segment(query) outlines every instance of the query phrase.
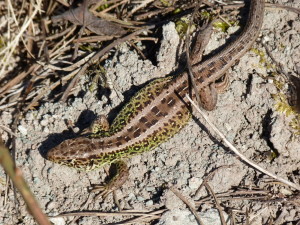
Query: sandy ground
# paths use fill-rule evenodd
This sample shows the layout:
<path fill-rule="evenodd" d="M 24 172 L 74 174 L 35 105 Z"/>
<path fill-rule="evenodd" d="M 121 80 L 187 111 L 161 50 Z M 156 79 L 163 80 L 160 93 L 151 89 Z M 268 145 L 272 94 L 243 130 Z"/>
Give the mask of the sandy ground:
<path fill-rule="evenodd" d="M 53 164 L 42 157 L 45 152 L 63 140 L 74 136 L 67 126 L 65 120 L 73 121 L 75 133 L 87 127 L 97 115 L 103 114 L 112 119 L 117 110 L 110 112 L 135 93 L 139 86 L 151 79 L 161 77 L 174 71 L 178 66 L 177 60 L 178 48 L 181 42 L 174 28 L 174 23 L 164 26 L 160 50 L 156 55 L 157 66 L 148 60 L 143 61 L 136 52 L 129 50 L 128 46 L 123 44 L 106 63 L 108 82 L 111 92 L 109 96 L 104 96 L 99 100 L 96 93 L 88 90 L 88 78 L 84 75 L 74 93 L 79 93 L 66 104 L 56 103 L 46 103 L 37 110 L 27 113 L 18 128 L 16 163 L 22 170 L 26 179 L 44 211 L 51 217 L 63 212 L 84 211 L 118 211 L 111 194 L 106 200 L 94 199 L 95 195 L 87 192 L 91 184 L 99 184 L 105 180 L 106 175 L 103 169 L 90 172 L 79 172 L 74 169 Z M 192 202 L 210 195 L 204 189 L 195 197 L 195 192 L 207 175 L 219 168 L 208 182 L 215 193 L 224 193 L 233 190 L 262 190 L 268 194 L 268 200 L 232 200 L 222 201 L 222 205 L 229 209 L 235 209 L 236 218 L 240 222 L 247 210 L 253 224 L 264 224 L 273 218 L 277 224 L 296 224 L 300 219 L 300 204 L 295 201 L 273 201 L 276 197 L 288 199 L 294 190 L 255 170 L 244 163 L 222 144 L 217 136 L 204 128 L 205 123 L 195 112 L 195 118 L 176 136 L 153 151 L 139 155 L 127 161 L 130 168 L 129 180 L 116 193 L 124 209 L 145 210 L 150 211 L 164 207 L 168 209 L 154 224 L 181 224 L 192 225 L 197 224 L 194 217 L 184 204 L 169 190 L 164 188 L 165 184 L 173 185 Z M 295 136 L 288 124 L 290 119 L 275 110 L 275 102 L 271 95 L 276 94 L 277 90 L 271 80 L 265 78 L 269 72 L 256 53 L 250 51 L 229 71 L 230 85 L 225 93 L 219 96 L 216 110 L 207 113 L 210 119 L 241 152 L 256 163 L 279 176 L 299 184 L 300 150 L 299 136 Z M 284 69 L 294 75 L 300 71 L 300 20 L 298 14 L 277 9 L 266 10 L 263 28 L 259 40 L 253 47 L 264 52 L 261 42 L 266 44 L 276 59 L 284 65 Z M 18 220 L 22 220 L 21 224 L 34 224 L 22 200 L 19 215 L 14 210 L 13 191 L 9 191 L 8 202 L 0 212 L 0 224 L 17 224 Z M 69 224 L 75 218 L 75 224 L 112 224 L 125 218 L 118 217 L 69 217 L 50 219 L 56 224 Z M 206 224 L 220 224 L 215 205 L 211 202 L 201 206 L 201 216 Z M 215 32 L 206 50 L 209 51 L 224 43 L 231 35 Z M 0 124 L 10 127 L 12 116 L 11 111 L 3 111 L 0 115 Z M 283 1 L 284 4 L 300 8 L 300 2 Z M 274 151 L 280 153 L 277 158 L 271 159 L 270 155 Z M 0 179 L 5 180 L 5 173 L 0 168 Z M 1 183 L 1 199 L 6 187 Z M 2 130 L 2 137 L 7 140 L 7 134 Z M 234 27 L 228 33 L 234 32 L 239 27 Z"/>

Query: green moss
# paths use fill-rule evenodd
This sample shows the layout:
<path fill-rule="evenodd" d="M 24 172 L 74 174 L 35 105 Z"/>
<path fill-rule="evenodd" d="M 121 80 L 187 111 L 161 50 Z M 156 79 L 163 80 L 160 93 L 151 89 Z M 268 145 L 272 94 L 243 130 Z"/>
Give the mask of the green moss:
<path fill-rule="evenodd" d="M 213 27 L 217 29 L 222 31 L 223 32 L 227 32 L 230 26 L 230 25 L 234 25 L 236 23 L 233 21 L 229 21 L 229 24 L 225 22 L 219 20 L 213 23 Z"/>
<path fill-rule="evenodd" d="M 106 71 L 105 68 L 99 65 L 94 65 L 96 66 L 92 66 L 87 72 L 87 75 L 91 78 L 88 89 L 89 89 L 90 92 L 93 92 L 98 89 L 99 84 L 105 88 L 107 88 L 108 87 L 106 75 Z"/>
<path fill-rule="evenodd" d="M 207 19 L 212 20 L 213 18 L 212 14 L 205 10 L 201 12 L 201 15 L 202 17 Z"/>
<path fill-rule="evenodd" d="M 183 11 L 181 10 L 183 9 L 178 8 L 174 10 L 173 13 L 173 14 L 177 14 Z"/>
<path fill-rule="evenodd" d="M 164 7 L 168 7 L 172 6 L 172 2 L 170 1 L 164 0 L 160 0 L 160 1 Z"/>
<path fill-rule="evenodd" d="M 0 49 L 6 46 L 6 44 L 4 39 L 0 34 Z"/>
<path fill-rule="evenodd" d="M 111 6 L 113 5 L 111 4 L 103 4 L 101 5 L 95 10 L 99 12 L 104 10 L 110 7 Z M 106 2 L 108 1 L 103 1 Z"/>
<path fill-rule="evenodd" d="M 186 34 L 188 30 L 189 24 L 190 23 L 188 18 L 187 17 L 183 17 L 181 18 L 175 22 L 175 28 L 181 39 L 182 38 L 186 35 Z M 196 25 L 193 23 L 192 22 L 190 29 L 190 33 L 191 33 L 196 29 Z"/>
<path fill-rule="evenodd" d="M 282 93 L 278 93 L 273 95 L 272 96 L 276 102 L 275 105 L 275 110 L 286 115 L 287 116 L 294 115 L 292 114 L 297 114 L 293 107 L 291 107 L 288 103 L 286 96 Z"/>
<path fill-rule="evenodd" d="M 285 91 L 286 83 L 285 79 L 282 79 L 282 76 L 279 75 L 277 71 L 276 65 L 268 60 L 266 56 L 265 52 L 255 48 L 252 48 L 251 51 L 256 54 L 259 58 L 259 67 L 264 68 L 266 68 L 269 72 L 268 78 L 272 80 L 275 87 L 277 88 L 278 92 L 275 94 L 271 95 L 274 100 L 275 100 L 275 104 L 274 107 L 276 111 L 281 113 L 285 115 L 287 117 L 291 116 L 292 121 L 288 125 L 294 130 L 294 134 L 296 135 L 300 135 L 300 116 L 297 112 L 295 108 L 289 105 Z M 280 47 L 284 48 L 284 45 Z"/>
<path fill-rule="evenodd" d="M 290 127 L 295 130 L 295 133 L 293 134 L 300 135 L 300 115 L 298 114 L 295 115 L 295 116 L 289 124 Z"/>

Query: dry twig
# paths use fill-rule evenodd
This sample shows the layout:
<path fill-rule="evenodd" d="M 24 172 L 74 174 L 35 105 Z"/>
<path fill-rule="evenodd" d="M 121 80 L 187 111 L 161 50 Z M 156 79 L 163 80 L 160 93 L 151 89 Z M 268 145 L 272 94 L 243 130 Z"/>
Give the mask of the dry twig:
<path fill-rule="evenodd" d="M 180 199 L 186 204 L 195 217 L 197 222 L 199 223 L 197 224 L 203 225 L 204 225 L 204 224 L 196 210 L 190 202 L 174 187 L 172 186 L 168 188 Z"/>
<path fill-rule="evenodd" d="M 208 183 L 206 181 L 204 184 L 205 186 L 209 191 L 213 197 L 215 202 L 216 207 L 219 213 L 222 225 L 226 225 L 226 222 L 223 214 L 222 211 L 221 207 L 219 203 L 218 199 Z"/>
<path fill-rule="evenodd" d="M 60 100 L 63 102 L 65 102 L 71 90 L 76 84 L 78 81 L 79 77 L 83 74 L 90 64 L 89 62 L 92 62 L 96 60 L 108 52 L 113 48 L 119 44 L 125 41 L 131 40 L 133 38 L 137 35 L 147 30 L 154 28 L 154 26 L 149 26 L 149 27 L 136 31 L 122 38 L 118 39 L 101 50 L 97 53 L 84 65 L 82 67 L 70 83 L 64 93 Z"/>

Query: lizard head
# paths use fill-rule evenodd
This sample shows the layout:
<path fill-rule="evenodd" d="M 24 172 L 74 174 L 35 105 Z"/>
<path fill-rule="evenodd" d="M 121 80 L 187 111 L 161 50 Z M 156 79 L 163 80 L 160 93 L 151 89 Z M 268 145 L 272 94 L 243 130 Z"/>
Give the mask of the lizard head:
<path fill-rule="evenodd" d="M 78 138 L 66 140 L 57 146 L 49 150 L 46 155 L 46 159 L 56 163 L 81 170 L 89 171 L 100 167 L 105 164 L 104 159 L 105 157 L 92 154 L 96 147 L 92 139 L 85 137 L 78 137 Z"/>

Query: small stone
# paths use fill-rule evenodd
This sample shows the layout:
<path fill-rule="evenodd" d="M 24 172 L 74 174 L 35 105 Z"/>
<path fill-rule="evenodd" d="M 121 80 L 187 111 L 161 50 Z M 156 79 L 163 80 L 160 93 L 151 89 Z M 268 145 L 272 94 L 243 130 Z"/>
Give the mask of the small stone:
<path fill-rule="evenodd" d="M 264 44 L 265 43 L 270 41 L 272 39 L 268 36 L 264 36 L 263 39 Z"/>
<path fill-rule="evenodd" d="M 37 177 L 34 177 L 33 180 L 34 184 L 38 184 L 40 181 L 41 180 Z"/>
<path fill-rule="evenodd" d="M 188 216 L 191 222 L 195 222 L 196 220 L 194 215 L 192 214 L 188 215 Z"/>
<path fill-rule="evenodd" d="M 47 205 L 46 208 L 47 206 L 47 210 L 51 210 L 55 208 L 56 208 L 56 203 L 54 201 L 50 201 Z"/>
<path fill-rule="evenodd" d="M 129 193 L 128 198 L 128 200 L 132 200 L 136 198 L 136 197 L 133 193 Z"/>
<path fill-rule="evenodd" d="M 202 183 L 202 179 L 201 179 L 197 177 L 191 177 L 193 178 L 189 179 L 188 184 L 189 184 L 189 188 L 192 190 L 196 190 L 201 184 Z"/>
<path fill-rule="evenodd" d="M 292 195 L 292 192 L 284 188 L 280 189 L 280 192 L 285 195 L 288 196 Z"/>
<path fill-rule="evenodd" d="M 48 125 L 48 120 L 44 119 L 40 122 L 41 126 L 45 126 L 44 127 Z"/>
<path fill-rule="evenodd" d="M 43 130 L 44 133 L 49 133 L 50 132 L 48 127 L 45 127 Z"/>
<path fill-rule="evenodd" d="M 23 135 L 26 136 L 27 134 L 27 129 L 21 125 L 19 125 L 18 128 L 19 132 Z"/>
<path fill-rule="evenodd" d="M 78 127 L 74 127 L 73 130 L 74 133 L 79 133 L 80 129 Z"/>
<path fill-rule="evenodd" d="M 64 219 L 65 218 L 49 218 L 49 219 L 53 224 L 58 225 L 65 225 L 66 223 Z"/>
<path fill-rule="evenodd" d="M 146 191 L 151 192 L 155 191 L 155 187 L 151 186 L 152 187 L 146 187 Z"/>
<path fill-rule="evenodd" d="M 221 222 L 218 210 L 216 209 L 210 209 L 204 212 L 199 213 L 202 220 L 204 224 L 209 225 L 221 225 Z M 228 217 L 228 215 L 224 212 L 222 212 L 225 219 L 226 221 Z"/>
<path fill-rule="evenodd" d="M 153 205 L 153 201 L 151 200 L 150 200 L 146 202 L 146 206 L 152 206 Z"/>
<path fill-rule="evenodd" d="M 144 201 L 145 199 L 143 197 L 139 196 L 137 198 L 138 201 Z"/>

